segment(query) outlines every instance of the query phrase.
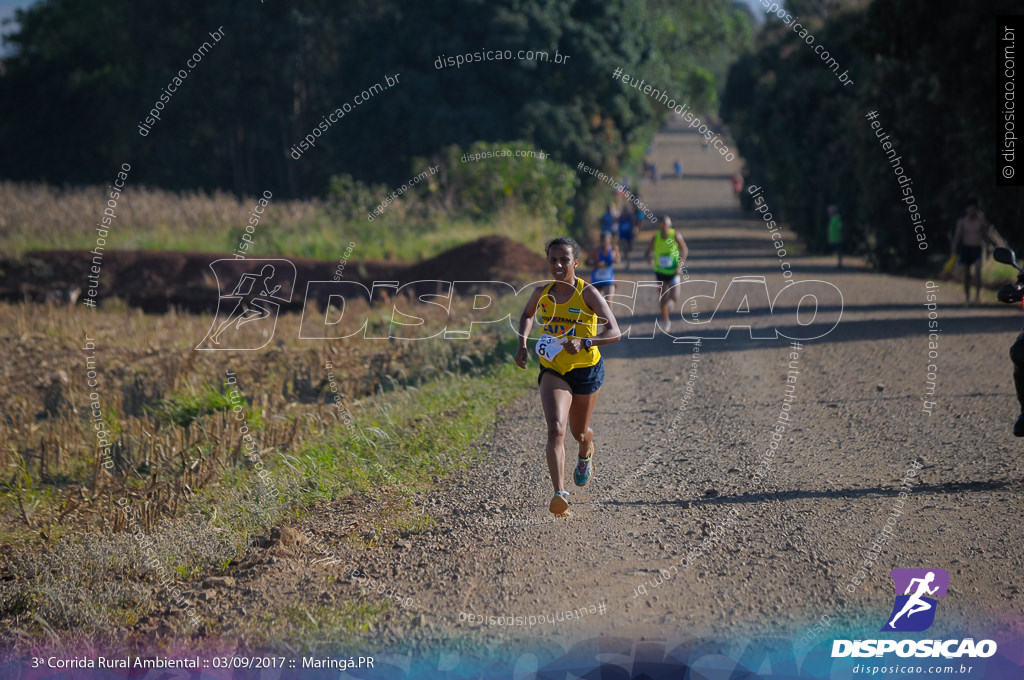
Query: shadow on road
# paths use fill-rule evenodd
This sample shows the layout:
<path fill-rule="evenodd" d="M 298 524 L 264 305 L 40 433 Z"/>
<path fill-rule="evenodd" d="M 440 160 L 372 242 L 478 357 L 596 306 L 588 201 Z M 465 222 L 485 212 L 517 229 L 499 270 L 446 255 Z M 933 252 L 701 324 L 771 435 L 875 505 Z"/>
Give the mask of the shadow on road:
<path fill-rule="evenodd" d="M 803 499 L 858 499 L 880 497 L 897 497 L 901 491 L 901 487 L 876 487 L 835 490 L 803 490 L 797 489 L 785 491 L 749 493 L 738 495 L 727 495 L 708 498 L 652 500 L 644 498 L 629 501 L 611 500 L 593 501 L 588 504 L 606 506 L 646 506 L 656 505 L 689 507 L 694 506 L 723 506 L 753 504 L 760 504 L 769 500 L 781 501 Z M 946 482 L 942 484 L 925 484 L 912 486 L 913 495 L 943 493 L 967 493 L 1008 490 L 1024 490 L 1024 477 L 1015 479 L 960 482 Z M 575 504 L 586 505 L 588 501 L 578 500 Z"/>
<path fill-rule="evenodd" d="M 907 347 L 908 351 L 916 349 L 927 352 L 927 320 L 923 318 L 911 324 L 905 319 L 883 319 L 843 320 L 833 329 L 831 323 L 804 326 L 800 332 L 805 338 L 824 333 L 823 337 L 798 341 L 809 347 L 842 343 L 913 337 L 920 345 Z M 634 336 L 621 343 L 601 348 L 602 354 L 611 359 L 622 357 L 688 356 L 693 340 L 672 339 L 659 329 L 653 338 L 647 338 L 658 316 L 652 313 L 618 317 L 620 328 L 635 327 Z M 1024 324 L 1024 316 L 987 315 L 941 319 L 941 338 L 953 336 L 976 336 L 980 334 L 1005 334 L 1007 351 Z M 725 338 L 702 337 L 701 353 L 739 352 L 776 347 L 787 350 L 792 340 L 780 336 L 776 339 L 751 339 L 749 330 L 744 326 L 734 325 Z M 708 336 L 726 334 L 724 323 L 710 328 L 688 327 L 674 315 L 672 335 L 679 339 L 689 334 L 694 339 L 702 334 Z M 757 310 L 744 316 L 754 322 L 754 333 L 771 333 L 769 311 Z M 921 305 L 864 305 L 847 307 L 843 314 L 853 312 L 892 311 Z M 795 309 L 783 308 L 776 311 L 781 321 L 776 328 L 792 325 Z"/>

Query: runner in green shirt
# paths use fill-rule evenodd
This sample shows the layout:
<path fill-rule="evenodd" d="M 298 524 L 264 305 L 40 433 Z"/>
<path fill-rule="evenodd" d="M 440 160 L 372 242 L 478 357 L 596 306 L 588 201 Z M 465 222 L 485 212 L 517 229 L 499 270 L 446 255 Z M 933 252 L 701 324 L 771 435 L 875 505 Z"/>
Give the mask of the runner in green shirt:
<path fill-rule="evenodd" d="M 837 254 L 837 268 L 842 268 L 842 244 L 843 240 L 842 231 L 842 222 L 836 205 L 829 205 L 827 210 L 829 215 L 828 232 L 828 243 L 833 252 Z"/>
<path fill-rule="evenodd" d="M 667 333 L 671 330 L 670 313 L 671 303 L 678 301 L 680 280 L 679 269 L 688 256 L 688 249 L 682 235 L 672 227 L 672 222 L 668 216 L 664 216 L 661 221 L 659 232 L 652 238 L 645 253 L 645 259 L 653 265 L 655 276 L 663 285 L 663 293 L 660 299 L 660 307 L 663 330 Z M 654 258 L 650 258 L 653 252 Z"/>

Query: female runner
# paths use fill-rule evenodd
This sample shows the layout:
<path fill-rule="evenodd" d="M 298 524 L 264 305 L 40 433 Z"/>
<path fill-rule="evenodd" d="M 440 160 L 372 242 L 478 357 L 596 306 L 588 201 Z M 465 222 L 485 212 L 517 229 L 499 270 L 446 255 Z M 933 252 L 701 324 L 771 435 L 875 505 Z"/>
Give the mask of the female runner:
<path fill-rule="evenodd" d="M 546 251 L 553 281 L 534 290 L 521 316 L 519 324 L 519 348 L 514 361 L 521 368 L 526 368 L 528 356 L 527 343 L 535 314 L 539 309 L 542 334 L 536 345 L 541 367 L 538 379 L 547 428 L 546 459 L 555 494 L 548 509 L 557 516 L 569 515 L 568 494 L 564 488 L 563 475 L 565 456 L 564 444 L 567 425 L 579 447 L 573 483 L 583 487 L 593 475 L 594 436 L 590 421 L 604 376 L 603 360 L 596 346 L 617 342 L 621 336 L 618 325 L 604 297 L 575 273 L 579 262 L 579 246 L 572 238 L 560 237 L 549 242 Z M 602 332 L 597 334 L 598 320 L 605 326 Z"/>

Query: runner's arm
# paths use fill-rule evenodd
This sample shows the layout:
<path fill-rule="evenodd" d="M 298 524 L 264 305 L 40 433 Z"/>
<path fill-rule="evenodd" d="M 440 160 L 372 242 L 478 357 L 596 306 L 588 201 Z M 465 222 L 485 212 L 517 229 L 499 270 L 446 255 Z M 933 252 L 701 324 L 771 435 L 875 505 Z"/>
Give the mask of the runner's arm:
<path fill-rule="evenodd" d="M 983 240 L 993 247 L 996 247 L 998 244 L 992 236 L 993 227 L 987 220 L 983 214 L 981 215 Z"/>
<path fill-rule="evenodd" d="M 531 295 L 520 317 L 518 335 L 519 333 L 519 346 L 515 358 L 516 365 L 525 369 L 528 356 L 527 343 L 533 324 L 533 318 L 535 314 L 543 292 L 543 287 L 538 286 Z"/>
<path fill-rule="evenodd" d="M 652 237 L 645 252 L 644 259 L 649 261 L 652 252 L 655 244 L 655 237 Z"/>
<path fill-rule="evenodd" d="M 961 221 L 962 220 L 958 220 L 955 227 L 954 234 L 952 240 L 951 245 L 952 255 L 957 253 L 962 230 Z"/>
<path fill-rule="evenodd" d="M 586 285 L 583 291 L 584 302 L 597 314 L 604 326 L 604 330 L 591 339 L 595 346 L 611 344 L 621 339 L 621 331 L 606 299 L 591 285 Z"/>
<path fill-rule="evenodd" d="M 678 230 L 675 235 L 675 238 L 679 247 L 680 253 L 680 264 L 684 263 L 688 257 L 688 248 L 680 232 Z"/>

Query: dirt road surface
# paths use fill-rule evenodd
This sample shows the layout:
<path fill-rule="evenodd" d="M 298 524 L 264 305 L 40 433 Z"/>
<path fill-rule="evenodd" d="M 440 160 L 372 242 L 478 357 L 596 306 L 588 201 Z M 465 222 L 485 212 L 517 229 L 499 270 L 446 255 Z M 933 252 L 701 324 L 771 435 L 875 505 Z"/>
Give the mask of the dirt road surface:
<path fill-rule="evenodd" d="M 544 460 L 545 425 L 536 392 L 513 405 L 492 432 L 482 433 L 483 463 L 416 496 L 437 523 L 431 531 L 369 549 L 345 548 L 352 565 L 414 599 L 368 638 L 374 646 L 413 640 L 470 639 L 497 647 L 538 639 L 565 647 L 590 638 L 762 637 L 806 647 L 843 635 L 875 636 L 893 606 L 893 568 L 942 568 L 950 573 L 950 587 L 929 636 L 951 636 L 962 629 L 1024 632 L 1024 500 L 1024 443 L 1010 434 L 1018 412 L 1007 351 L 1024 319 L 1019 310 L 993 304 L 967 308 L 957 287 L 939 282 L 936 305 L 928 310 L 926 281 L 871 273 L 855 260 L 836 271 L 833 258 L 802 256 L 791 232 L 782 234 L 787 252 L 781 259 L 762 221 L 741 214 L 728 178 L 740 167 L 701 147 L 697 135 L 671 128 L 658 135 L 654 151 L 663 179 L 642 193 L 658 214 L 670 214 L 689 244 L 688 275 L 717 282 L 717 301 L 735 277 L 763 277 L 772 298 L 787 284 L 782 263 L 790 264 L 793 279 L 828 281 L 842 292 L 841 319 L 834 329 L 795 348 L 787 338 L 754 340 L 746 328 L 734 328 L 727 339 L 677 343 L 663 333 L 602 348 L 607 374 L 594 417 L 597 447 L 594 478 L 583 490 L 570 485 L 572 518 L 554 520 L 546 510 L 551 493 Z M 310 565 L 309 556 L 258 556 L 209 605 L 229 623 L 267 602 L 339 602 L 351 586 L 334 579 L 346 565 Z M 354 533 L 360 515 L 379 498 L 322 507 L 298 527 L 328 543 Z M 792 306 L 780 305 L 774 316 L 752 294 L 746 319 L 761 335 L 794 323 Z M 620 322 L 650 336 L 657 308 L 654 293 L 642 288 L 633 317 L 620 314 Z M 640 255 L 654 230 L 646 224 L 623 280 L 653 280 Z M 685 163 L 682 180 L 666 175 L 676 157 Z M 565 474 L 570 481 L 575 447 L 570 443 Z M 810 629 L 825 614 L 830 625 L 820 634 Z M 938 326 L 929 349 L 929 310 Z M 700 307 L 705 319 L 716 302 L 702 299 Z M 717 317 L 709 326 L 723 331 L 730 324 Z M 508 617 L 522 617 L 523 625 L 507 625 Z M 529 625 L 529 617 L 554 620 Z M 677 312 L 673 332 L 684 325 Z"/>

